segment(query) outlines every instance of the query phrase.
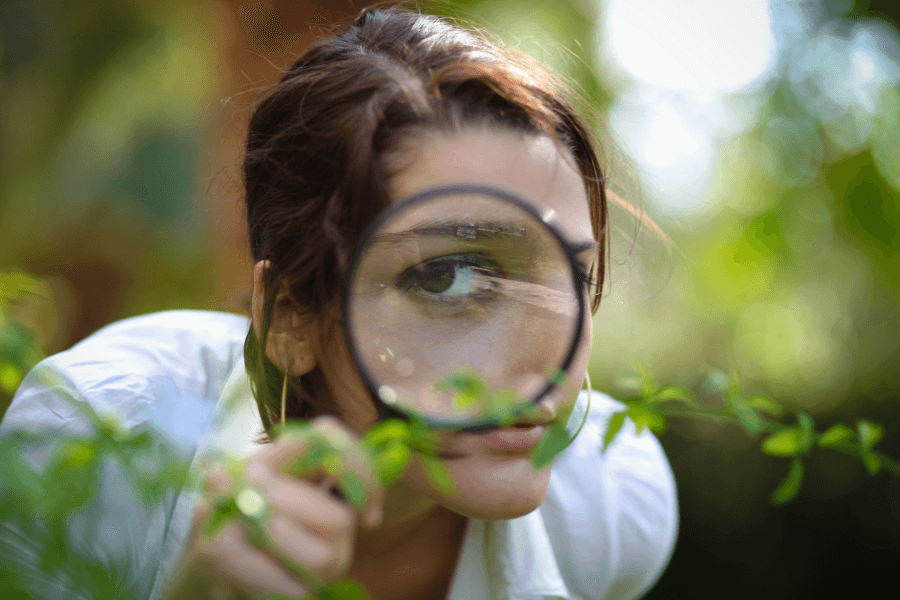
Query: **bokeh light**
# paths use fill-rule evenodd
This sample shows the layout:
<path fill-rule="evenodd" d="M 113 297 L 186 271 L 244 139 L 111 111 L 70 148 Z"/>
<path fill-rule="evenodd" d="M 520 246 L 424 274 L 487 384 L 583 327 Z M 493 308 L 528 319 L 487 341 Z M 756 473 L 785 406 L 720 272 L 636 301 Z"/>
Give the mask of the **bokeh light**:
<path fill-rule="evenodd" d="M 603 16 L 597 27 L 602 64 L 612 85 L 619 90 L 609 114 L 610 127 L 636 165 L 647 193 L 663 213 L 677 217 L 706 215 L 717 209 L 710 179 L 722 167 L 716 156 L 729 138 L 746 134 L 750 128 L 760 127 L 766 143 L 763 160 L 770 176 L 790 184 L 805 184 L 816 178 L 825 163 L 872 148 L 880 172 L 898 190 L 897 121 L 896 87 L 900 77 L 900 37 L 892 26 L 877 20 L 853 21 L 839 14 L 830 14 L 825 4 L 785 0 L 759 0 L 752 2 L 654 2 L 650 0 L 612 0 L 602 4 Z M 760 121 L 759 107 L 773 102 L 785 109 Z"/>
<path fill-rule="evenodd" d="M 748 0 L 740 2 L 660 2 L 653 0 L 611 0 L 605 5 L 604 36 L 611 55 L 620 68 L 644 84 L 649 86 L 698 92 L 721 92 L 740 91 L 769 74 L 775 62 L 777 44 L 772 28 L 772 17 L 767 0 Z"/>

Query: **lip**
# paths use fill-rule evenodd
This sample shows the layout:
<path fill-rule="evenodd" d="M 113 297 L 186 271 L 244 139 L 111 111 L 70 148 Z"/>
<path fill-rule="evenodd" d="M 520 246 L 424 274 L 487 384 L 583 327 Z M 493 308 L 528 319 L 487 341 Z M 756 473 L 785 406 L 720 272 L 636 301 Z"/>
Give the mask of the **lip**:
<path fill-rule="evenodd" d="M 488 429 L 480 433 L 471 434 L 482 446 L 496 450 L 507 451 L 517 451 L 533 449 L 540 442 L 547 430 L 546 424 L 523 424 L 517 427 L 497 427 Z"/>

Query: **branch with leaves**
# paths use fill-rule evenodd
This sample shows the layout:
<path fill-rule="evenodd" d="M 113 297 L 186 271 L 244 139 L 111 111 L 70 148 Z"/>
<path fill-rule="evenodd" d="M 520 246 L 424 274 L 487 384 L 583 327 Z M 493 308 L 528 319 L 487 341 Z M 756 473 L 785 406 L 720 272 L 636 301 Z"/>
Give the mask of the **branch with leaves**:
<path fill-rule="evenodd" d="M 670 384 L 659 386 L 646 365 L 640 365 L 635 372 L 620 378 L 620 385 L 638 394 L 625 401 L 627 408 L 612 415 L 605 434 L 603 448 L 608 447 L 621 430 L 626 418 L 630 418 L 639 431 L 648 428 L 659 435 L 665 431 L 668 418 L 687 418 L 737 424 L 752 438 L 764 435 L 760 444 L 761 450 L 769 455 L 790 459 L 788 474 L 772 495 L 772 501 L 777 504 L 787 503 L 797 495 L 804 477 L 804 460 L 818 449 L 836 451 L 859 458 L 870 474 L 875 475 L 883 470 L 900 478 L 900 462 L 875 449 L 883 434 L 882 426 L 867 420 L 859 420 L 854 427 L 839 423 L 819 432 L 811 415 L 803 410 L 792 412 L 776 400 L 761 394 L 745 395 L 739 374 L 729 375 L 718 369 L 709 369 L 703 383 L 705 388 L 721 396 L 722 406 L 717 409 L 702 408 L 696 396 L 686 388 Z"/>

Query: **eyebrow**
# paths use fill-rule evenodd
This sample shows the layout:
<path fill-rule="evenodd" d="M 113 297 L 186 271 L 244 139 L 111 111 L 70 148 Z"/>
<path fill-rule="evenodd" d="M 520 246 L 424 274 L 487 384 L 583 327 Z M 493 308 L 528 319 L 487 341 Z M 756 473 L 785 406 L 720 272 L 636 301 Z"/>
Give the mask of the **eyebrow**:
<path fill-rule="evenodd" d="M 468 241 L 491 239 L 499 239 L 522 238 L 528 235 L 528 230 L 526 226 L 513 222 L 489 221 L 469 222 L 432 220 L 420 223 L 402 232 L 377 234 L 372 240 L 372 244 L 400 245 L 407 241 L 418 239 L 424 236 L 447 237 L 453 237 Z"/>
<path fill-rule="evenodd" d="M 491 239 L 499 239 L 522 238 L 528 235 L 528 230 L 526 226 L 510 221 L 486 221 L 462 223 L 457 220 L 443 220 L 436 219 L 422 222 L 402 232 L 379 234 L 373 237 L 371 243 L 390 246 L 401 245 L 410 240 L 418 239 L 424 236 L 447 237 L 453 237 L 471 241 Z M 599 244 L 592 239 L 570 244 L 569 248 L 573 255 L 578 255 L 589 250 L 599 250 Z"/>

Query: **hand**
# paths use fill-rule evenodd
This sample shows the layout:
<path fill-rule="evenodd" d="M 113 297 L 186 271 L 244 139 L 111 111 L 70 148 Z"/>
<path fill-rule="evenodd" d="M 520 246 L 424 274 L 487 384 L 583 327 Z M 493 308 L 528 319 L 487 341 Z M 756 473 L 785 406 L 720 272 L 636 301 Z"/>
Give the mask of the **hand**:
<path fill-rule="evenodd" d="M 175 578 L 176 586 L 168 598 L 192 597 L 227 598 L 273 595 L 303 597 L 311 592 L 303 580 L 306 574 L 324 582 L 334 581 L 345 575 L 352 562 L 356 528 L 358 524 L 370 528 L 380 524 L 383 494 L 357 436 L 336 418 L 325 416 L 313 420 L 308 428 L 298 433 L 287 433 L 251 455 L 246 464 L 246 482 L 236 482 L 221 469 L 208 473 L 204 479 L 205 496 L 197 506 L 188 547 Z M 236 493 L 235 487 L 247 485 L 263 498 L 267 508 L 263 516 L 255 521 L 265 533 L 268 547 L 260 548 L 253 543 L 253 523 L 230 522 L 211 540 L 202 535 L 217 496 Z M 356 509 L 332 494 L 332 488 L 341 474 L 334 469 L 355 473 L 363 483 L 367 498 L 364 506 Z M 312 450 L 325 439 L 341 460 L 329 468 L 330 474 L 318 467 L 300 477 L 288 473 Z"/>

